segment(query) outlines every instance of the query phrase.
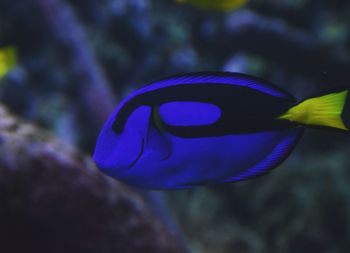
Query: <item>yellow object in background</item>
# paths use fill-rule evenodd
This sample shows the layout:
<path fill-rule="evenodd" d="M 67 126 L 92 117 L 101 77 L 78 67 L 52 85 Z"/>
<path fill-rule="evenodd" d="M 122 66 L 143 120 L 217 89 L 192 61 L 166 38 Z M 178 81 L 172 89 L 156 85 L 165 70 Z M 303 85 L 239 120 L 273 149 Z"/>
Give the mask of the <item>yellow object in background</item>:
<path fill-rule="evenodd" d="M 239 8 L 246 4 L 249 0 L 176 0 L 177 3 L 186 3 L 191 4 L 200 8 L 208 10 L 221 11 L 231 11 Z"/>
<path fill-rule="evenodd" d="M 16 51 L 14 47 L 12 46 L 7 46 L 9 47 L 0 48 L 0 80 L 15 66 L 16 62 Z"/>

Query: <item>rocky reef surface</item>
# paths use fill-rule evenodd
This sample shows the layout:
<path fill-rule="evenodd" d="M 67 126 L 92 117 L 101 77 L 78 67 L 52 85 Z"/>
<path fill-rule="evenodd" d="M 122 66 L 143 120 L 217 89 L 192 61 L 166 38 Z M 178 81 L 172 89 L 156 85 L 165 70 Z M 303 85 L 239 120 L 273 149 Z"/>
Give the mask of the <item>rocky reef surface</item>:
<path fill-rule="evenodd" d="M 0 244 L 2 253 L 27 252 L 95 252 L 103 253 L 116 252 L 160 252 L 185 252 L 177 239 L 157 217 L 139 194 L 114 180 L 107 178 L 97 171 L 90 158 L 81 153 L 74 147 L 60 141 L 48 132 L 18 119 L 9 114 L 4 107 L 0 105 Z"/>

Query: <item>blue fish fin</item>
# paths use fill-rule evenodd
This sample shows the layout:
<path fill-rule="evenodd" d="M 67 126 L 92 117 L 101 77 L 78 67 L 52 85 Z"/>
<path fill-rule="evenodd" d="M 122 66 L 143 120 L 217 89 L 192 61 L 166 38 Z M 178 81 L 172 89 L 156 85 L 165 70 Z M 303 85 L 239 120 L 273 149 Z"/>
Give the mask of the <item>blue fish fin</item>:
<path fill-rule="evenodd" d="M 297 100 L 290 94 L 279 87 L 265 80 L 245 74 L 240 73 L 228 72 L 199 72 L 195 73 L 191 73 L 179 75 L 172 76 L 168 78 L 159 80 L 152 83 L 152 86 L 146 86 L 138 91 L 144 92 L 153 90 L 159 88 L 182 84 L 210 83 L 217 84 L 225 84 L 237 86 L 247 87 L 252 89 L 257 90 L 266 94 L 293 102 Z"/>
<path fill-rule="evenodd" d="M 240 174 L 222 181 L 219 183 L 226 183 L 246 180 L 262 176 L 266 174 L 271 170 L 275 168 L 283 162 L 290 154 L 296 145 L 298 141 L 302 136 L 305 128 L 299 127 L 290 130 L 289 132 L 275 147 L 265 158 L 250 168 Z"/>
<path fill-rule="evenodd" d="M 152 120 L 150 120 L 150 124 L 148 129 L 146 145 L 147 145 L 147 149 L 154 153 L 163 160 L 167 159 L 171 156 L 172 152 L 172 148 L 170 142 L 164 134 L 162 128 L 162 123 L 158 113 L 158 108 L 153 108 L 152 111 Z"/>

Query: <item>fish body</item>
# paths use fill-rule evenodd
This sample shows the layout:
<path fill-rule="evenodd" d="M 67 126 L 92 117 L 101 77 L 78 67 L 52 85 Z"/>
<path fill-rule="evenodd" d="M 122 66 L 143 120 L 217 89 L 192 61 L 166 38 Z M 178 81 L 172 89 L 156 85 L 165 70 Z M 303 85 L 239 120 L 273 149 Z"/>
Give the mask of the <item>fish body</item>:
<path fill-rule="evenodd" d="M 293 96 L 268 82 L 251 76 L 235 73 L 196 73 L 167 78 L 153 83 L 132 93 L 120 104 L 107 121 L 98 138 L 94 154 L 94 159 L 98 167 L 106 174 L 132 185 L 150 189 L 175 189 L 188 188 L 199 185 L 211 185 L 245 180 L 263 175 L 279 165 L 291 152 L 304 132 L 305 126 L 320 126 L 347 131 L 347 126 L 342 120 L 342 111 L 347 99 L 347 90 L 297 103 Z"/>
<path fill-rule="evenodd" d="M 231 11 L 237 9 L 241 7 L 247 3 L 247 0 L 216 0 L 218 1 L 212 0 L 176 0 L 178 3 L 185 4 L 185 3 L 190 4 L 197 7 L 208 10 L 221 11 Z"/>

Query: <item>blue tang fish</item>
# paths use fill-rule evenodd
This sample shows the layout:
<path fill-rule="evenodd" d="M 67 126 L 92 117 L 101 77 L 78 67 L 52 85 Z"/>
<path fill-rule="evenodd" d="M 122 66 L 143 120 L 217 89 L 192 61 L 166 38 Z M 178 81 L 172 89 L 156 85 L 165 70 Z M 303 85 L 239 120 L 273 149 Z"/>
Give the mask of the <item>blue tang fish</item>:
<path fill-rule="evenodd" d="M 265 174 L 280 164 L 291 152 L 302 135 L 305 127 L 322 127 L 347 132 L 349 124 L 343 120 L 348 96 L 348 89 L 336 91 L 322 96 L 306 99 L 298 103 L 293 96 L 266 81 L 247 75 L 235 73 L 213 73 L 209 72 L 180 75 L 157 81 L 130 94 L 114 111 L 103 128 L 98 138 L 93 158 L 99 169 L 110 176 L 135 186 L 150 189 L 174 189 L 189 188 L 194 186 L 219 184 L 251 179 Z"/>

